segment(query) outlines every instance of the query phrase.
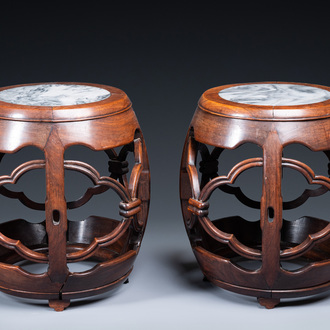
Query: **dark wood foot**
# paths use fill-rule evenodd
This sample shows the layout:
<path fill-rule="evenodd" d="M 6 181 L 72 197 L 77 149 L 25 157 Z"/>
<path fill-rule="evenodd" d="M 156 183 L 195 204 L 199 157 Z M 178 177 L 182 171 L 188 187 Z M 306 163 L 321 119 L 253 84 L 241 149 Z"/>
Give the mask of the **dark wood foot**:
<path fill-rule="evenodd" d="M 203 278 L 203 282 L 209 282 L 209 281 L 205 275 Z"/>
<path fill-rule="evenodd" d="M 49 300 L 49 307 L 53 308 L 54 310 L 58 312 L 62 311 L 70 305 L 70 300 L 57 300 L 53 299 L 55 300 Z"/>
<path fill-rule="evenodd" d="M 258 300 L 259 304 L 263 306 L 268 309 L 272 309 L 273 308 L 280 303 L 280 299 L 272 298 L 265 298 L 259 297 Z"/>
<path fill-rule="evenodd" d="M 129 279 L 127 278 L 124 282 L 124 284 L 128 284 L 129 283 Z"/>

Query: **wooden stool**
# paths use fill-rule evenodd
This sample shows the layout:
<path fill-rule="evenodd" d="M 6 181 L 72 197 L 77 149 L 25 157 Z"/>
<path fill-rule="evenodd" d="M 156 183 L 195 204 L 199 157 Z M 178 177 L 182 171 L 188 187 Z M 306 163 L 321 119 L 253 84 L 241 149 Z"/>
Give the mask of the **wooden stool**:
<path fill-rule="evenodd" d="M 196 111 L 192 120 L 185 144 L 181 165 L 180 188 L 181 203 L 185 225 L 194 253 L 206 278 L 217 286 L 239 293 L 257 297 L 260 304 L 272 309 L 283 298 L 300 297 L 320 293 L 330 288 L 330 225 L 328 221 L 307 216 L 291 221 L 282 220 L 282 211 L 292 209 L 301 205 L 310 197 L 320 196 L 330 190 L 330 180 L 327 176 L 319 175 L 303 162 L 293 159 L 283 157 L 282 153 L 284 146 L 299 142 L 313 151 L 323 151 L 330 160 L 330 88 L 316 85 L 289 83 L 257 83 L 249 84 L 228 85 L 207 90 L 201 97 Z M 260 210 L 260 221 L 247 221 L 240 217 L 233 216 L 211 221 L 208 216 L 210 195 L 217 189 L 233 195 L 246 206 Z M 218 159 L 223 150 L 236 148 L 247 142 L 255 144 L 262 148 L 262 157 L 244 159 L 237 164 L 227 173 L 219 172 Z M 286 168 L 297 171 L 305 178 L 312 189 L 306 189 L 300 197 L 291 201 L 282 201 L 282 171 Z M 235 180 L 245 171 L 258 167 L 262 169 L 262 191 L 260 200 L 253 200 L 244 194 L 240 187 L 234 186 Z M 293 270 L 284 269 L 281 264 L 287 260 L 294 262 L 302 259 L 306 263 L 302 268 Z M 240 261 L 254 261 L 260 265 L 254 269 L 245 268 Z M 197 157 L 201 158 L 199 172 L 196 166 Z M 316 190 L 313 185 L 320 185 Z M 221 161 L 225 164 L 226 158 Z"/>
<path fill-rule="evenodd" d="M 49 305 L 57 311 L 61 311 L 70 304 L 70 299 L 80 298 L 102 293 L 117 286 L 125 281 L 132 270 L 133 264 L 139 250 L 146 224 L 149 202 L 149 168 L 145 144 L 130 101 L 124 92 L 116 88 L 102 85 L 74 83 L 47 83 L 11 86 L 0 89 L 0 156 L 5 158 L 27 146 L 35 146 L 44 152 L 44 159 L 31 160 L 20 165 L 11 173 L 4 173 L 0 178 L 0 193 L 12 199 L 17 199 L 30 209 L 45 211 L 45 222 L 33 223 L 20 219 L 2 223 L 0 227 L 0 291 L 21 297 L 49 300 Z M 67 216 L 67 209 L 74 209 L 86 204 L 95 195 L 106 191 L 112 189 L 120 198 L 119 210 L 122 220 L 116 220 L 104 217 L 91 216 L 81 221 L 68 221 Z M 26 173 L 37 169 L 44 169 L 46 184 L 46 203 L 35 203 L 24 194 L 6 187 L 14 184 Z M 72 145 L 83 145 L 95 151 L 105 151 L 109 160 L 110 176 L 101 176 L 95 168 L 82 161 L 64 159 L 64 151 Z M 64 170 L 79 172 L 91 180 L 93 185 L 77 201 L 65 201 Z M 41 274 L 33 274 L 16 265 L 24 259 L 34 263 L 48 263 L 48 270 Z M 67 263 L 74 263 L 85 260 L 94 260 L 98 262 L 96 266 L 84 272 L 70 272 Z M 126 158 L 129 153 L 133 153 L 135 161 L 130 174 Z M 119 152 L 113 148 L 122 147 Z"/>

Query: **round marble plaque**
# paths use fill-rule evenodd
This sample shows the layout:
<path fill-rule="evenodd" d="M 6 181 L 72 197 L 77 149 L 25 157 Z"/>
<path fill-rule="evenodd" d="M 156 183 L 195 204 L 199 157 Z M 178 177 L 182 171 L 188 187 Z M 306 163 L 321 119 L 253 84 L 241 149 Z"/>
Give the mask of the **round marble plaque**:
<path fill-rule="evenodd" d="M 103 100 L 109 97 L 111 94 L 107 89 L 84 85 L 64 84 L 36 84 L 38 85 L 33 85 L 9 88 L 0 92 L 0 101 L 21 105 L 40 106 L 66 106 L 83 104 L 95 102 Z"/>
<path fill-rule="evenodd" d="M 263 83 L 257 84 L 240 85 L 227 88 L 219 92 L 219 96 L 224 99 L 234 102 L 254 105 L 277 106 L 289 106 L 309 104 L 325 101 L 330 99 L 330 92 L 326 90 L 319 88 L 304 85 L 290 84 L 278 84 L 274 83 L 272 84 Z"/>

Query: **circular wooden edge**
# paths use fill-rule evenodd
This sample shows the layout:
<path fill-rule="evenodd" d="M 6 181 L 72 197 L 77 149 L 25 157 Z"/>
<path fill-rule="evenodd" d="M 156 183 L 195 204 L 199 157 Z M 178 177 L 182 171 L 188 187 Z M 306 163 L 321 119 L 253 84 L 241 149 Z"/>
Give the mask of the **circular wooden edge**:
<path fill-rule="evenodd" d="M 312 120 L 326 118 L 330 117 L 330 99 L 322 102 L 301 105 L 283 106 L 276 106 L 254 105 L 234 102 L 224 99 L 219 96 L 219 92 L 227 88 L 245 85 L 258 84 L 288 84 L 301 85 L 323 89 L 330 92 L 330 87 L 314 84 L 290 82 L 281 82 L 272 81 L 268 82 L 241 83 L 225 85 L 209 89 L 202 94 L 198 104 L 198 109 L 211 113 L 218 116 L 229 117 L 241 119 L 255 120 L 278 121 Z"/>
<path fill-rule="evenodd" d="M 312 287 L 308 287 L 300 289 L 288 289 L 280 290 L 272 289 L 274 290 L 261 289 L 257 289 L 235 285 L 230 283 L 224 282 L 218 279 L 211 278 L 207 278 L 210 282 L 219 287 L 224 289 L 238 294 L 250 296 L 255 297 L 263 297 L 261 296 L 276 298 L 280 299 L 291 298 L 300 298 L 307 297 L 325 292 L 325 291 L 330 290 L 330 280 L 329 282 Z"/>
<path fill-rule="evenodd" d="M 287 298 L 305 297 L 321 293 L 330 289 L 330 281 L 324 283 L 320 283 L 313 286 L 309 286 L 297 288 L 271 289 L 266 288 L 261 288 L 245 286 L 231 282 L 231 283 L 223 280 L 211 273 L 204 267 L 199 263 L 201 269 L 204 275 L 210 282 L 219 287 L 239 294 L 244 295 L 257 297 L 280 298 L 278 299 Z M 194 254 L 206 253 L 209 257 L 212 253 L 202 247 L 198 246 L 199 247 L 193 247 Z"/>
<path fill-rule="evenodd" d="M 26 86 L 54 84 L 75 85 L 83 85 L 105 89 L 111 93 L 109 97 L 100 101 L 77 105 L 61 106 L 40 106 L 22 105 L 0 101 L 0 119 L 19 121 L 55 122 L 63 122 L 85 120 L 100 118 L 110 116 L 131 109 L 131 102 L 126 94 L 120 89 L 110 86 L 100 84 L 69 82 L 47 82 L 45 83 L 34 83 L 8 86 L 0 88 L 0 92 L 7 89 Z"/>
<path fill-rule="evenodd" d="M 114 281 L 91 289 L 81 290 L 66 292 L 62 293 L 62 297 L 66 299 L 79 299 L 93 296 L 101 294 L 116 288 L 126 280 L 131 273 L 133 269 L 133 263 L 128 272 L 118 278 Z M 0 291 L 9 295 L 15 296 L 21 298 L 32 299 L 45 300 L 54 299 L 58 299 L 59 293 L 57 292 L 51 292 L 27 291 L 23 291 L 16 289 L 9 288 L 0 286 Z"/>

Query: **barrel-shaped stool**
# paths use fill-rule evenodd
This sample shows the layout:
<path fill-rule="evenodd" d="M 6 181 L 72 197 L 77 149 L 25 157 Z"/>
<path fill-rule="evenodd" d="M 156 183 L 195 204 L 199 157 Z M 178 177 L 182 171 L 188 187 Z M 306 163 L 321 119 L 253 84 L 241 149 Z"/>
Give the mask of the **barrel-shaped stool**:
<path fill-rule="evenodd" d="M 324 155 L 326 168 L 330 159 L 330 88 L 322 86 L 298 83 L 268 82 L 260 83 L 228 85 L 209 89 L 201 97 L 189 129 L 182 156 L 180 179 L 180 192 L 183 217 L 192 248 L 206 279 L 218 286 L 237 293 L 257 297 L 260 304 L 270 309 L 278 304 L 281 298 L 301 297 L 320 293 L 330 288 L 330 229 L 329 218 L 324 220 L 313 216 L 302 216 L 297 219 L 283 220 L 283 211 L 297 208 L 311 198 L 317 198 L 330 190 L 330 180 L 328 175 L 321 175 L 300 160 L 283 156 L 284 147 L 300 144 L 315 152 Z M 234 196 L 247 207 L 259 210 L 260 218 L 255 221 L 248 221 L 243 217 L 234 215 L 236 210 L 232 208 L 232 216 L 226 216 L 219 219 L 210 219 L 209 215 L 213 205 L 209 201 L 215 190 Z M 291 200 L 282 200 L 283 172 L 286 168 L 306 178 L 308 186 L 299 197 Z M 257 168 L 261 169 L 261 199 L 255 200 L 246 195 L 241 187 L 234 185 L 243 172 Z M 226 154 L 247 143 L 257 145 L 261 151 L 260 157 L 245 157 L 226 172 L 222 172 L 222 164 L 226 164 Z M 301 267 L 290 269 L 282 266 L 286 262 L 301 263 Z M 220 199 L 218 203 L 228 210 L 231 207 Z M 245 267 L 248 262 L 255 262 L 256 268 Z M 197 159 L 201 160 L 198 168 Z"/>
<path fill-rule="evenodd" d="M 119 89 L 103 85 L 79 83 L 43 83 L 11 86 L 0 88 L 0 151 L 1 161 L 24 148 L 30 146 L 40 149 L 45 158 L 27 161 L 17 167 L 10 173 L 0 173 L 0 194 L 10 199 L 19 201 L 27 207 L 44 213 L 43 221 L 35 224 L 24 219 L 7 221 L 0 224 L 0 290 L 19 297 L 49 300 L 49 305 L 59 312 L 70 304 L 70 300 L 98 294 L 116 287 L 127 279 L 139 250 L 146 224 L 149 204 L 150 181 L 148 160 L 144 140 L 130 101 L 126 94 Z M 96 195 L 106 192 L 108 189 L 119 196 L 118 219 L 96 215 L 99 210 L 93 210 L 93 215 L 79 221 L 71 221 L 67 219 L 67 210 L 81 207 Z M 37 203 L 22 191 L 17 191 L 14 186 L 25 173 L 39 169 L 44 171 L 45 183 L 45 203 Z M 102 176 L 94 167 L 86 162 L 64 158 L 64 153 L 69 147 L 78 145 L 83 146 L 95 151 L 104 152 L 109 172 Z M 92 186 L 81 193 L 81 197 L 76 200 L 65 200 L 65 171 L 75 172 L 89 179 Z M 40 274 L 32 273 L 20 267 L 23 260 L 38 264 L 42 263 L 47 264 L 46 271 Z M 96 261 L 96 265 L 90 269 L 80 272 L 69 271 L 68 263 L 76 263 L 88 260 Z M 131 152 L 134 162 L 130 168 L 126 158 Z"/>

